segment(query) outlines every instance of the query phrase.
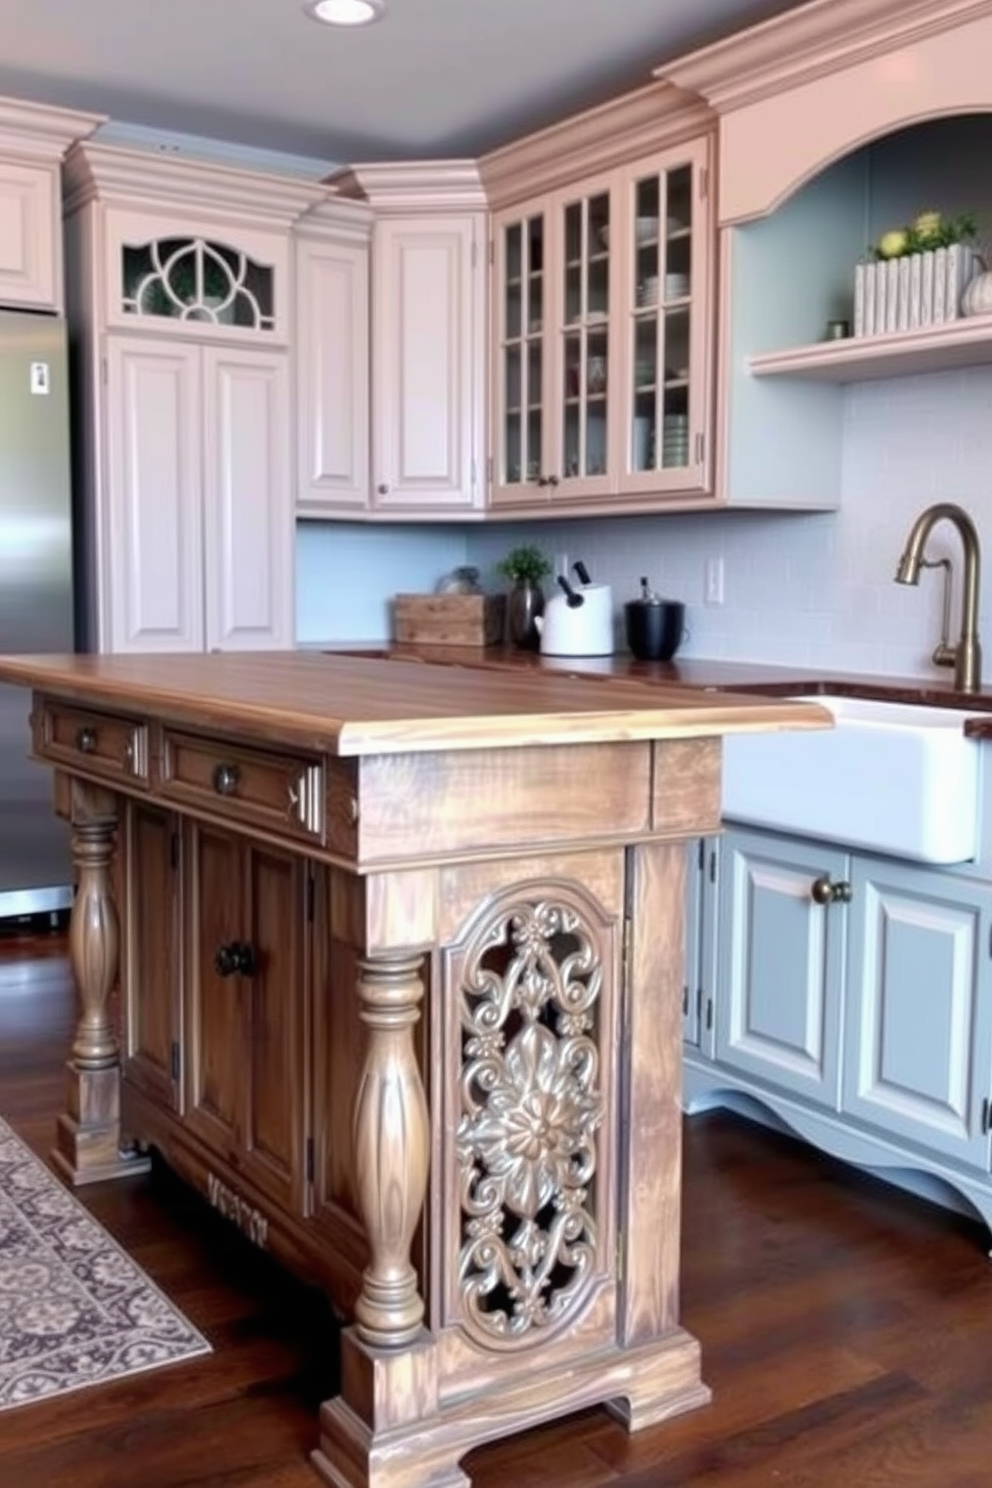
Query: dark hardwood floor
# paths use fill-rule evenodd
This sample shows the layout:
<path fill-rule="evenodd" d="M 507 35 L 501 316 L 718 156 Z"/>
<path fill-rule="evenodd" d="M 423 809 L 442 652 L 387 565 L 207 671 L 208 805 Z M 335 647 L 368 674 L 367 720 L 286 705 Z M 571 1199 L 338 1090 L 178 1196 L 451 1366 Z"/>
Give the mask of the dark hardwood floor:
<path fill-rule="evenodd" d="M 701 1340 L 713 1405 L 631 1438 L 601 1409 L 473 1451 L 465 1463 L 476 1488 L 865 1488 L 988 1488 L 992 1480 L 992 1279 L 985 1229 L 883 1187 L 793 1142 L 731 1117 L 716 1113 L 687 1123 L 685 1160 L 684 1322 Z M 84 1203 L 212 1341 L 210 1357 L 0 1414 L 1 1488 L 316 1488 L 306 1455 L 316 1438 L 316 1403 L 334 1389 L 335 1323 L 322 1301 L 265 1260 L 167 1172 L 82 1190 Z M 73 1011 L 64 940 L 0 941 L 0 1113 L 43 1155 L 50 1147 Z"/>

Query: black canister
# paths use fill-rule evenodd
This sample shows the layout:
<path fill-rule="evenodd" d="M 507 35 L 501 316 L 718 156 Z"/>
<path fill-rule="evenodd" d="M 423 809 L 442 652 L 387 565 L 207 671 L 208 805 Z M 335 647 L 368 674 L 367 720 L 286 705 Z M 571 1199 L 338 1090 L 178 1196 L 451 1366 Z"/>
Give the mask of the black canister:
<path fill-rule="evenodd" d="M 642 660 L 668 661 L 674 656 L 684 636 L 685 604 L 680 601 L 653 598 L 629 601 L 624 605 L 627 643 L 634 656 Z"/>

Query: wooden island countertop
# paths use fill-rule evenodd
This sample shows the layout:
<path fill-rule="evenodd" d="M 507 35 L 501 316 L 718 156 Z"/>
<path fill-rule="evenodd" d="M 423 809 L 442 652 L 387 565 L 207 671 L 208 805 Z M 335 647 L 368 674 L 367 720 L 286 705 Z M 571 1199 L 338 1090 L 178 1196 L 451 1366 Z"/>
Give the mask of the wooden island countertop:
<path fill-rule="evenodd" d="M 600 1403 L 632 1431 L 707 1402 L 697 1341 L 679 1325 L 682 983 L 686 840 L 719 828 L 722 734 L 831 724 L 820 706 L 660 683 L 297 652 L 260 654 L 0 657 L 0 680 L 33 688 L 33 755 L 55 769 L 55 808 L 70 820 L 77 882 L 69 941 L 81 1006 L 53 1159 L 73 1184 L 144 1172 L 151 1147 L 255 1243 L 323 1288 L 344 1316 L 339 1394 L 322 1405 L 314 1469 L 331 1488 L 457 1488 L 470 1482 L 459 1461 L 476 1444 Z M 110 1014 L 119 984 L 123 1026 Z"/>
<path fill-rule="evenodd" d="M 698 736 L 782 728 L 829 726 L 829 717 L 812 705 L 704 690 L 677 682 L 603 679 L 550 672 L 428 667 L 413 661 L 308 652 L 138 656 L 98 655 L 0 657 L 0 679 L 58 692 L 61 696 L 105 707 L 129 707 L 203 727 L 230 729 L 347 755 Z"/>

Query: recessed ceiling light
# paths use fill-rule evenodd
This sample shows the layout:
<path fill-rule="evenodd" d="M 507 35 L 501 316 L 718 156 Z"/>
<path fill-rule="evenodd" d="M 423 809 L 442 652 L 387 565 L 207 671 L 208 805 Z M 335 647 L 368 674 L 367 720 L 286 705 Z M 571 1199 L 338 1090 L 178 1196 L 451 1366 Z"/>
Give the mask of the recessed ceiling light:
<path fill-rule="evenodd" d="M 307 12 L 313 19 L 328 24 L 342 26 L 362 26 L 378 20 L 384 13 L 383 0 L 314 0 L 306 8 Z"/>

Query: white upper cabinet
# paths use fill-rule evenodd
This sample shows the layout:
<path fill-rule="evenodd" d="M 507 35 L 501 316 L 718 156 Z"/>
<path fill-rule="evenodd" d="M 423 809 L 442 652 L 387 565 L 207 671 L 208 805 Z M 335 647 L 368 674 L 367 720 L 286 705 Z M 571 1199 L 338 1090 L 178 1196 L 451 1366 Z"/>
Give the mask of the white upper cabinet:
<path fill-rule="evenodd" d="M 0 99 L 0 305 L 61 312 L 64 303 L 61 204 L 61 160 L 72 142 L 89 135 L 103 118 L 9 99 Z"/>
<path fill-rule="evenodd" d="M 86 643 L 91 649 L 124 651 L 285 648 L 294 643 L 295 487 L 291 423 L 292 223 L 326 193 L 313 183 L 91 144 L 78 146 L 67 157 L 70 318 L 81 345 L 77 391 L 83 406 L 78 424 L 83 467 L 82 498 Z"/>
<path fill-rule="evenodd" d="M 483 471 L 485 400 L 486 222 L 485 201 L 473 161 L 449 161 L 356 166 L 332 180 L 336 191 L 367 203 L 372 213 L 370 280 L 370 489 L 364 516 L 376 519 L 482 514 L 485 502 Z M 338 503 L 348 515 L 358 514 L 346 498 Z"/>
<path fill-rule="evenodd" d="M 370 504 L 370 338 L 369 249 L 372 226 L 372 211 L 365 203 L 332 199 L 309 212 L 296 229 L 296 343 L 297 515 L 318 517 L 365 514 Z"/>
<path fill-rule="evenodd" d="M 481 480 L 483 300 L 475 288 L 482 283 L 481 253 L 486 234 L 483 214 L 469 213 L 416 220 L 386 219 L 375 224 L 373 257 L 372 378 L 374 421 L 372 456 L 375 509 L 394 512 L 426 509 L 462 511 L 482 506 Z"/>

